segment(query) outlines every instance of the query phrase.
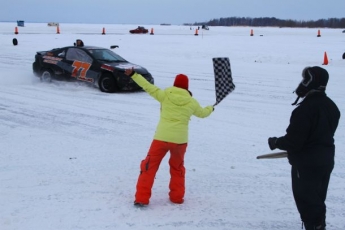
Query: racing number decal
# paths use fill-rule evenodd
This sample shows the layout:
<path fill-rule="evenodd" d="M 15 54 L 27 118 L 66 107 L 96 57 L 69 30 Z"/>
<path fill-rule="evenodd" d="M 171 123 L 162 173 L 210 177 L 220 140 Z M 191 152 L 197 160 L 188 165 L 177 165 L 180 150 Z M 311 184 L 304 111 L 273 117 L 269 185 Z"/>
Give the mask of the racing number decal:
<path fill-rule="evenodd" d="M 72 75 L 70 76 L 77 78 L 79 80 L 89 82 L 93 82 L 93 79 L 91 78 L 86 78 L 87 71 L 88 71 L 91 65 L 90 63 L 78 61 L 74 61 L 72 65 L 74 67 L 72 71 Z"/>

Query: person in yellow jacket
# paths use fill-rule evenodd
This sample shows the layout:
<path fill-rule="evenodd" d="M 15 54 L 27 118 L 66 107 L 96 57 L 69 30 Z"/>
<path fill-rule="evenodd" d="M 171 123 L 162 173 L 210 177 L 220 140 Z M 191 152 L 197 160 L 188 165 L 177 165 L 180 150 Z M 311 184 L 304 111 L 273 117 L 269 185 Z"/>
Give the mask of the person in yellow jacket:
<path fill-rule="evenodd" d="M 185 186 L 185 177 L 184 156 L 186 151 L 188 140 L 188 126 L 191 115 L 201 118 L 208 117 L 214 110 L 214 106 L 201 107 L 197 100 L 193 98 L 191 93 L 188 89 L 189 84 L 189 80 L 187 76 L 183 74 L 178 74 L 175 78 L 174 85 L 163 90 L 150 83 L 139 74 L 130 69 L 126 69 L 125 74 L 130 77 L 144 90 L 161 104 L 160 119 L 152 142 L 145 159 L 141 161 L 140 168 L 140 173 L 137 181 L 134 205 L 141 206 L 148 205 L 151 196 L 151 192 L 155 176 L 162 160 L 169 150 L 170 156 L 169 162 L 171 179 L 169 185 L 169 197 L 170 201 L 177 204 L 181 204 L 184 202 Z"/>

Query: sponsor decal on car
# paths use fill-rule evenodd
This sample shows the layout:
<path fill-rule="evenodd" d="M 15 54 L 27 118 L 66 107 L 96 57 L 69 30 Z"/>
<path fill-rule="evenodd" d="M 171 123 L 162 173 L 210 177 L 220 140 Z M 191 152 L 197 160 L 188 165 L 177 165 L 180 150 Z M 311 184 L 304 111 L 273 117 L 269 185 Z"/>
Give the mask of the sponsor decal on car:
<path fill-rule="evenodd" d="M 43 55 L 43 62 L 53 64 L 57 64 L 57 62 L 62 60 L 62 58 L 54 57 L 45 55 L 44 57 Z"/>
<path fill-rule="evenodd" d="M 87 82 L 89 82 L 93 83 L 94 81 L 94 79 L 86 77 L 87 72 L 89 69 L 91 65 L 90 63 L 78 61 L 74 61 L 72 65 L 74 68 L 72 71 L 72 75 L 71 76 L 78 79 L 79 80 Z"/>
<path fill-rule="evenodd" d="M 121 64 L 117 65 L 118 68 L 123 69 L 127 69 L 132 68 L 137 69 L 141 69 L 141 66 L 135 65 L 128 63 L 124 64 Z"/>
<path fill-rule="evenodd" d="M 112 72 L 112 70 L 113 72 L 115 68 L 109 65 L 103 64 L 101 67 L 101 69 L 104 69 Z"/>

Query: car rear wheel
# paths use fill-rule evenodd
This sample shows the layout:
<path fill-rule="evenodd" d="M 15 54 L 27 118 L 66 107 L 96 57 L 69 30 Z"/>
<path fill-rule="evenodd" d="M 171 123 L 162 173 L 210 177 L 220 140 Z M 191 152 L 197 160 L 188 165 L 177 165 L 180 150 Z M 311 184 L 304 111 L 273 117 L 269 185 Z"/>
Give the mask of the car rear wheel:
<path fill-rule="evenodd" d="M 115 92 L 117 89 L 117 87 L 115 79 L 113 75 L 108 73 L 104 73 L 101 77 L 99 81 L 99 87 L 102 92 L 111 93 Z"/>
<path fill-rule="evenodd" d="M 52 81 L 53 75 L 52 71 L 47 69 L 43 69 L 45 70 L 42 70 L 40 77 L 41 82 L 46 82 L 50 83 Z"/>

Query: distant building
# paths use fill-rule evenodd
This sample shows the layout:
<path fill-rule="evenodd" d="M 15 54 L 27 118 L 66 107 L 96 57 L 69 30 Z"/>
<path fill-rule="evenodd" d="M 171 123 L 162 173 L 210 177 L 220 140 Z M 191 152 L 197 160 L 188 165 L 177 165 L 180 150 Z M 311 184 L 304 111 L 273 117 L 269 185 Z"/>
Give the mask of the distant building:
<path fill-rule="evenodd" d="M 55 27 L 59 26 L 59 23 L 55 22 L 50 22 L 46 25 L 51 26 L 57 26 Z"/>
<path fill-rule="evenodd" d="M 24 21 L 22 20 L 17 20 L 17 26 L 24 27 Z"/>
<path fill-rule="evenodd" d="M 209 27 L 206 25 L 202 25 L 202 29 L 207 30 L 209 30 Z"/>

